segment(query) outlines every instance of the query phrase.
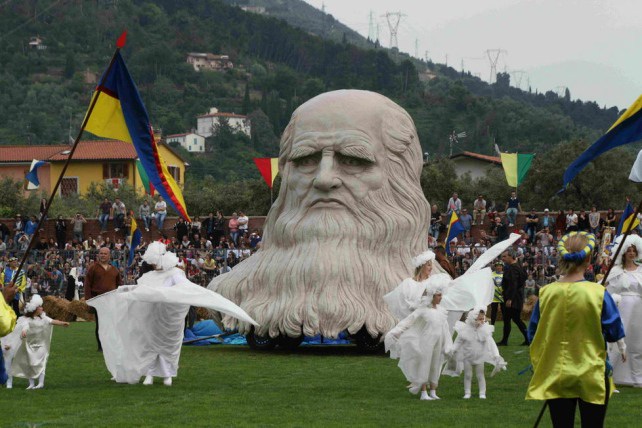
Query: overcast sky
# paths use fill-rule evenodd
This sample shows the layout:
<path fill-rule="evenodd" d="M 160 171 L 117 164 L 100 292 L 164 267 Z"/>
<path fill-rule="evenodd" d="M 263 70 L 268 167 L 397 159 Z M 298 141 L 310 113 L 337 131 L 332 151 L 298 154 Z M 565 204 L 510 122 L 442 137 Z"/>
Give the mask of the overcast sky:
<path fill-rule="evenodd" d="M 370 11 L 379 25 L 379 39 L 384 46 L 390 45 L 390 34 L 384 13 L 404 13 L 398 28 L 398 47 L 404 52 L 424 58 L 426 54 L 435 62 L 447 63 L 459 71 L 461 66 L 488 81 L 490 74 L 490 62 L 486 51 L 501 49 L 496 70 L 512 73 L 511 82 L 515 87 L 521 77 L 520 87 L 525 90 L 529 81 L 532 89 L 561 91 L 567 86 L 573 99 L 593 100 L 602 105 L 626 108 L 642 94 L 642 0 L 453 0 L 449 1 L 405 0 L 386 1 L 380 0 L 304 0 L 319 9 L 324 3 L 326 12 L 363 35 L 368 37 Z"/>

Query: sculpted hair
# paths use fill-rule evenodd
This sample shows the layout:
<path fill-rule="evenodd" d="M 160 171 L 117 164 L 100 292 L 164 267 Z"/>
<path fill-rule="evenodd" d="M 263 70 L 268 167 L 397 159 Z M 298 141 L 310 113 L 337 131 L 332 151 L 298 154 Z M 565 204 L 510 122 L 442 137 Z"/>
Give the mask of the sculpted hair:
<path fill-rule="evenodd" d="M 350 103 L 362 103 L 372 109 L 379 127 L 374 134 L 379 135 L 385 148 L 386 158 L 381 164 L 385 179 L 382 187 L 371 192 L 354 207 L 349 207 L 338 216 L 336 212 L 310 211 L 302 208 L 293 192 L 288 191 L 288 180 L 292 165 L 288 160 L 292 148 L 297 121 L 305 105 L 296 110 L 282 137 L 279 161 L 282 184 L 279 194 L 266 219 L 261 249 L 253 256 L 238 265 L 232 272 L 215 278 L 209 287 L 238 304 L 259 323 L 258 334 L 274 336 L 281 334 L 292 336 L 320 334 L 334 338 L 344 329 L 354 334 L 364 326 L 372 336 L 382 335 L 397 323 L 382 298 L 413 272 L 412 257 L 426 250 L 430 208 L 419 183 L 423 164 L 421 149 L 412 119 L 403 109 L 383 96 L 371 92 L 351 90 L 319 95 L 334 97 L 348 95 Z M 250 325 L 226 316 L 223 320 L 226 327 L 237 328 L 243 333 L 248 332 Z"/>

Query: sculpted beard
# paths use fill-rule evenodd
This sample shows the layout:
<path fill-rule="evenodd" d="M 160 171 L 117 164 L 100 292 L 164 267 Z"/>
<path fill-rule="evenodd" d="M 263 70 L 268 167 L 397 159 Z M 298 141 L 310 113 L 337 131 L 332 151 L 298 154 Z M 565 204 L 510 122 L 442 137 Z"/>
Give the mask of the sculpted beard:
<path fill-rule="evenodd" d="M 410 270 L 409 260 L 422 246 L 424 216 L 417 212 L 420 208 L 409 201 L 408 189 L 392 189 L 388 183 L 359 203 L 357 208 L 344 212 L 338 209 L 304 209 L 293 196 L 293 192 L 286 192 L 284 202 L 272 210 L 265 227 L 265 244 L 259 253 L 235 268 L 223 282 L 217 291 L 239 304 L 261 325 L 257 330 L 258 334 L 274 337 L 280 334 L 296 337 L 302 334 L 309 336 L 319 333 L 327 337 L 336 337 L 343 329 L 355 334 L 364 325 L 373 337 L 394 327 L 395 319 L 381 298 L 399 283 Z M 247 333 L 250 326 L 227 317 L 223 320 L 227 326 Z"/>

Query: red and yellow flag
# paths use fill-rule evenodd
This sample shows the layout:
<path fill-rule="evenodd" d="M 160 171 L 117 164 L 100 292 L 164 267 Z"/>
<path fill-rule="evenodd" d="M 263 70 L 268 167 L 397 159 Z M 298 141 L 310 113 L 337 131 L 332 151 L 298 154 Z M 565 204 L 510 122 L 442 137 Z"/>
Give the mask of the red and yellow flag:
<path fill-rule="evenodd" d="M 279 171 L 278 158 L 254 158 L 254 161 L 259 171 L 263 177 L 270 189 L 272 189 L 274 181 Z"/>

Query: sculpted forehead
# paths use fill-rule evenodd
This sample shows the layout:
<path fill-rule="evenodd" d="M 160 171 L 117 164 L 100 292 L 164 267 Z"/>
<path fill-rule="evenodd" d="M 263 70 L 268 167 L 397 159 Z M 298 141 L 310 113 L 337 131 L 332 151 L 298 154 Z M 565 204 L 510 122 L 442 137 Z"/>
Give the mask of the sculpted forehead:
<path fill-rule="evenodd" d="M 295 133 L 314 131 L 319 132 L 333 132 L 351 130 L 365 133 L 374 138 L 379 138 L 381 133 L 381 119 L 388 106 L 384 104 L 385 98 L 377 94 L 365 91 L 349 90 L 336 91 L 320 95 L 307 102 L 298 109 Z"/>

